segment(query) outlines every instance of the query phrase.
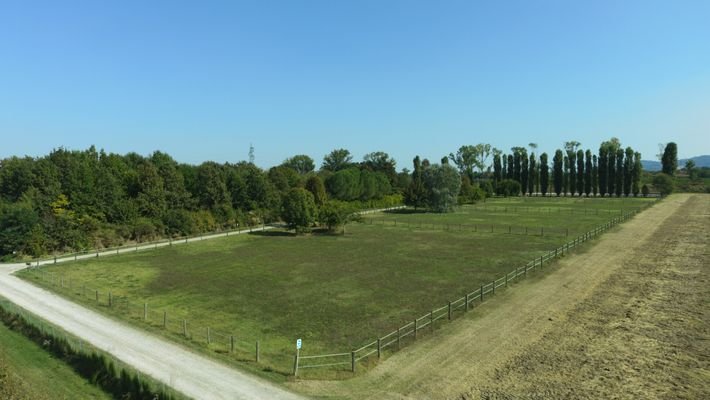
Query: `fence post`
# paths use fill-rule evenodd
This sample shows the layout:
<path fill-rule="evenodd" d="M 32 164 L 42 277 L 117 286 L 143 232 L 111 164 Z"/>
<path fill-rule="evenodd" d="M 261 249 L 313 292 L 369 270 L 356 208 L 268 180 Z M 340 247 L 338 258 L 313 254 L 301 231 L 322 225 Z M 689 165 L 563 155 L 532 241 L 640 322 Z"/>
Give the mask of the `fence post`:
<path fill-rule="evenodd" d="M 185 319 L 183 319 L 183 334 L 187 339 L 187 323 Z"/>
<path fill-rule="evenodd" d="M 96 303 L 97 302 L 99 302 L 99 294 L 97 289 L 95 292 Z"/>
<path fill-rule="evenodd" d="M 543 256 L 541 256 L 540 259 L 540 266 L 542 269 L 543 265 Z"/>
<path fill-rule="evenodd" d="M 259 342 L 257 339 L 255 348 L 256 352 L 256 358 L 255 356 L 256 363 L 259 363 L 260 361 L 260 340 Z"/>
<path fill-rule="evenodd" d="M 378 338 L 377 341 L 377 358 L 380 359 L 381 357 L 381 338 Z"/>
<path fill-rule="evenodd" d="M 452 314 L 452 308 L 450 300 L 448 303 L 448 320 L 451 320 Z"/>
<path fill-rule="evenodd" d="M 108 292 L 108 306 L 111 307 L 112 307 L 112 297 L 111 292 Z"/>
<path fill-rule="evenodd" d="M 298 371 L 299 358 L 298 349 L 297 352 L 294 358 L 294 373 L 293 371 L 294 377 L 297 377 Z"/>
<path fill-rule="evenodd" d="M 483 302 L 484 298 L 484 285 L 481 285 L 480 290 L 480 301 Z"/>
<path fill-rule="evenodd" d="M 208 345 L 211 344 L 211 338 L 210 331 L 210 327 L 207 327 L 207 343 Z"/>
<path fill-rule="evenodd" d="M 495 281 L 496 280 L 492 281 L 492 294 L 495 295 Z"/>
<path fill-rule="evenodd" d="M 417 337 L 417 320 L 415 317 L 414 324 L 414 338 L 416 341 Z"/>
<path fill-rule="evenodd" d="M 356 355 L 355 351 L 351 351 L 351 370 L 354 374 L 355 373 L 356 367 Z"/>
<path fill-rule="evenodd" d="M 163 328 L 167 328 L 167 311 L 164 311 L 163 316 Z"/>
<path fill-rule="evenodd" d="M 508 275 L 510 274 L 506 273 L 505 278 L 505 287 L 508 287 Z"/>
<path fill-rule="evenodd" d="M 235 349 L 235 340 L 233 335 L 231 335 L 230 338 L 230 353 L 234 353 Z"/>
<path fill-rule="evenodd" d="M 465 297 L 465 311 L 468 311 L 469 307 L 469 294 L 466 294 Z"/>
<path fill-rule="evenodd" d="M 147 321 L 148 317 L 148 312 L 147 303 L 144 303 L 144 321 Z"/>
<path fill-rule="evenodd" d="M 434 310 L 430 311 L 430 321 L 431 331 L 433 334 L 434 328 L 434 324 L 433 311 Z"/>
<path fill-rule="evenodd" d="M 398 327 L 397 330 L 397 348 L 399 351 L 400 347 L 401 337 L 401 331 L 400 333 L 401 327 Z"/>

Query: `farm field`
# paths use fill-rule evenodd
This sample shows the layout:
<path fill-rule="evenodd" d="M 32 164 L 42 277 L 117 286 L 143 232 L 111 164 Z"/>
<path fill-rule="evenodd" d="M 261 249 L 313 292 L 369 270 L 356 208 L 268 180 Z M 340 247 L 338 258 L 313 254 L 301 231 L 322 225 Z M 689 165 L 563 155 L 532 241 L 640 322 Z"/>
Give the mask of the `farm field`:
<path fill-rule="evenodd" d="M 298 237 L 282 231 L 273 231 L 223 238 L 154 250 L 42 267 L 43 274 L 27 269 L 21 276 L 80 302 L 184 343 L 182 336 L 186 331 L 194 348 L 204 350 L 209 335 L 210 352 L 277 380 L 282 379 L 292 371 L 295 338 L 303 338 L 303 354 L 347 352 L 430 310 L 506 273 L 566 241 L 566 234 L 578 235 L 619 215 L 622 210 L 640 207 L 653 201 L 649 199 L 556 199 L 490 200 L 482 205 L 461 207 L 455 214 L 387 213 L 367 215 L 365 223 L 348 225 L 346 235 L 316 234 Z M 490 231 L 461 228 L 444 230 L 438 227 L 456 222 L 463 225 L 478 223 L 510 228 L 511 235 L 503 228 Z M 229 355 L 230 335 L 235 337 L 236 355 Z M 256 340 L 260 346 L 260 364 L 254 365 Z M 513 231 L 512 225 L 532 228 L 526 236 L 522 230 Z M 145 302 L 148 306 L 148 324 L 143 323 Z M 543 226 L 548 233 L 541 235 L 532 230 Z M 112 308 L 107 307 L 109 291 L 112 297 Z M 434 225 L 418 227 L 420 220 Z M 350 377 L 351 373 L 343 371 L 339 376 Z M 492 207 L 510 208 L 501 212 Z M 168 328 L 162 328 L 165 316 Z M 383 220 L 392 222 L 377 225 Z"/>
<path fill-rule="evenodd" d="M 710 341 L 708 303 L 709 256 L 707 246 L 710 233 L 710 195 L 679 194 L 670 197 L 596 240 L 581 252 L 561 259 L 553 268 L 500 294 L 499 298 L 475 309 L 468 317 L 455 320 L 447 331 L 424 338 L 417 346 L 408 347 L 386 359 L 370 373 L 340 381 L 301 380 L 287 385 L 306 394 L 325 399 L 511 399 L 704 399 L 710 397 Z"/>
<path fill-rule="evenodd" d="M 39 346 L 22 335 L 7 328 L 4 324 L 0 323 L 0 397 L 14 399 L 30 399 L 34 400 L 51 399 L 111 399 L 109 395 L 89 383 L 63 362 L 56 359 Z"/>

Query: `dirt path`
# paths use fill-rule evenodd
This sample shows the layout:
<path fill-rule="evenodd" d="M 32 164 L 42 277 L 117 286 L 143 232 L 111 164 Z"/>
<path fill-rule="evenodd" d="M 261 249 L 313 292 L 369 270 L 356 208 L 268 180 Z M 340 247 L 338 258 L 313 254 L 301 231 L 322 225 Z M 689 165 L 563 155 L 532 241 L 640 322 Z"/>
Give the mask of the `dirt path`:
<path fill-rule="evenodd" d="M 103 350 L 140 371 L 162 382 L 195 399 L 297 399 L 302 398 L 271 383 L 223 365 L 139 330 L 129 327 L 32 285 L 9 274 L 9 272 L 23 266 L 0 266 L 0 295 L 55 325 Z"/>
<path fill-rule="evenodd" d="M 559 260 L 557 268 L 540 278 L 521 283 L 475 310 L 470 317 L 460 319 L 433 336 L 390 357 L 368 374 L 351 380 L 336 382 L 301 381 L 293 384 L 297 390 L 314 395 L 337 398 L 414 399 L 482 398 L 519 399 L 535 398 L 528 391 L 534 387 L 517 384 L 513 386 L 516 396 L 507 396 L 503 390 L 485 398 L 485 391 L 497 388 L 500 382 L 530 381 L 527 374 L 539 369 L 559 369 L 554 365 L 538 364 L 533 356 L 521 371 L 518 367 L 520 358 L 535 354 L 537 344 L 546 342 L 554 350 L 556 338 L 551 332 L 558 332 L 562 337 L 570 326 L 578 324 L 573 318 L 578 307 L 585 302 L 597 300 L 599 291 L 614 281 L 609 279 L 620 269 L 625 269 L 629 261 L 637 259 L 655 246 L 659 234 L 678 224 L 673 220 L 682 213 L 707 214 L 708 196 L 677 195 L 665 200 L 644 212 L 615 230 L 604 235 L 586 252 Z M 573 375 L 580 366 L 572 362 L 565 365 Z M 576 397 L 573 382 L 567 396 L 560 397 Z M 607 332 L 600 330 L 588 334 L 604 336 Z M 705 228 L 707 241 L 707 216 L 701 226 Z M 567 350 L 557 353 L 563 361 Z M 553 394 L 546 396 L 540 398 L 559 398 Z M 605 398 L 597 395 L 590 398 Z"/>

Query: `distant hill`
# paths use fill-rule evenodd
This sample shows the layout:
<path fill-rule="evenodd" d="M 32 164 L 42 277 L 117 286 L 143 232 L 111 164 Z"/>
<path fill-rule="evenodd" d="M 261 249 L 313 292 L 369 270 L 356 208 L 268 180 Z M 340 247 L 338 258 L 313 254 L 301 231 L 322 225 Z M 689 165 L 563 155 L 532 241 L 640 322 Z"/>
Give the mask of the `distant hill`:
<path fill-rule="evenodd" d="M 658 161 L 646 160 L 642 160 L 642 165 L 644 170 L 649 171 L 661 171 L 661 163 Z M 710 155 L 703 155 L 690 158 L 695 162 L 697 168 L 704 167 L 710 167 Z M 683 168 L 687 159 L 680 159 L 678 163 L 678 168 Z"/>

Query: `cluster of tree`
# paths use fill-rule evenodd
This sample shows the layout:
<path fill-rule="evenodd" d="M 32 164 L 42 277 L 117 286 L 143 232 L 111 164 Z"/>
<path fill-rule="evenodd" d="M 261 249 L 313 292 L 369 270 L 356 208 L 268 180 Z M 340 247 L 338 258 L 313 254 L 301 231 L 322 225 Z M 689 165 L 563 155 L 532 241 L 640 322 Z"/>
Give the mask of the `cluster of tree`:
<path fill-rule="evenodd" d="M 531 150 L 529 155 L 525 147 L 513 147 L 510 155 L 493 148 L 493 180 L 496 193 L 500 195 L 539 194 L 543 196 L 553 192 L 557 195 L 602 196 L 638 196 L 641 191 L 640 181 L 642 172 L 641 155 L 630 147 L 623 149 L 617 138 L 602 143 L 597 154 L 593 154 L 591 150 L 581 150 L 579 142 L 574 141 L 566 142 L 564 148 L 556 150 L 550 167 L 547 153 L 543 153 L 538 157 L 534 154 L 537 147 L 533 142 L 529 146 Z M 515 181 L 520 187 L 515 186 L 510 183 Z"/>
<path fill-rule="evenodd" d="M 165 153 L 156 152 L 147 157 L 132 153 L 120 155 L 98 151 L 93 147 L 83 151 L 55 150 L 43 158 L 13 157 L 0 160 L 0 257 L 28 255 L 36 256 L 49 253 L 119 245 L 129 241 L 144 241 L 166 236 L 172 237 L 269 222 L 281 219 L 289 221 L 293 210 L 289 208 L 295 197 L 305 195 L 315 204 L 316 210 L 323 209 L 331 214 L 326 220 L 333 226 L 333 212 L 397 203 L 401 203 L 401 193 L 408 187 L 409 173 L 396 174 L 396 162 L 383 152 L 370 153 L 359 163 L 353 162 L 349 152 L 343 149 L 336 150 L 325 156 L 321 170 L 316 172 L 314 160 L 305 155 L 297 155 L 266 171 L 249 162 L 225 163 L 206 162 L 199 165 L 179 164 Z"/>

